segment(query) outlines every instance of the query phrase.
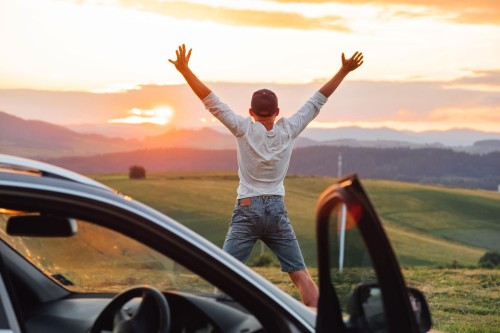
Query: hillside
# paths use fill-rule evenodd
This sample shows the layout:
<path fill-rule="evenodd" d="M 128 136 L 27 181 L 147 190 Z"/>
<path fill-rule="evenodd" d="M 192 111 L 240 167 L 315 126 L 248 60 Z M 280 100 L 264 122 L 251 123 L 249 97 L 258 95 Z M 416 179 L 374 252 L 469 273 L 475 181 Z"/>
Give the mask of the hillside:
<path fill-rule="evenodd" d="M 469 188 L 480 188 L 496 191 L 500 182 L 500 152 L 478 155 L 454 151 L 450 149 L 426 148 L 411 149 L 407 148 L 389 148 L 385 149 L 358 147 L 327 147 L 317 146 L 296 150 L 292 156 L 289 170 L 289 174 L 332 176 L 337 176 L 339 156 L 342 160 L 341 174 L 355 172 L 366 178 L 373 178 L 395 180 Z"/>
<path fill-rule="evenodd" d="M 174 148 L 207 149 L 211 150 L 234 149 L 235 138 L 226 131 L 222 132 L 208 127 L 193 129 L 176 129 L 171 126 L 163 126 L 151 124 L 122 124 L 118 123 L 86 124 L 72 126 L 75 130 L 43 121 L 25 119 L 0 111 L 0 153 L 11 154 L 31 158 L 55 158 L 93 155 L 131 151 L 143 149 Z M 451 140 L 461 135 L 466 135 L 466 131 L 453 130 L 436 133 L 432 132 L 414 134 L 388 129 L 367 129 L 352 127 L 327 130 L 314 128 L 308 129 L 295 142 L 295 148 L 319 146 L 326 147 L 381 148 L 385 149 L 404 148 L 418 149 L 431 148 L 452 149 L 456 151 L 474 154 L 485 154 L 493 152 L 500 152 L 500 140 L 496 139 L 500 134 L 477 132 L 476 137 L 485 139 L 475 141 L 472 146 L 445 146 L 438 140 L 432 141 L 434 137 L 447 137 Z"/>
<path fill-rule="evenodd" d="M 397 180 L 469 188 L 481 188 L 496 191 L 500 182 L 500 152 L 481 155 L 473 155 L 462 152 L 456 152 L 448 149 L 428 148 L 415 149 L 403 148 L 380 149 L 375 148 L 351 147 L 313 146 L 312 147 L 296 148 L 292 156 L 288 175 L 337 176 L 339 171 L 338 166 L 339 156 L 342 156 L 341 174 L 345 174 L 355 172 L 366 178 Z M 148 172 L 174 171 L 237 171 L 236 150 L 211 150 L 166 148 L 160 149 L 141 150 L 130 152 L 109 154 L 87 157 L 49 159 L 47 162 L 85 174 L 112 173 L 126 173 L 131 165 L 141 164 Z"/>
<path fill-rule="evenodd" d="M 17 155 L 22 157 L 47 159 L 48 158 L 75 157 L 75 156 L 84 157 L 143 149 L 153 149 L 161 147 L 191 148 L 204 149 L 219 149 L 234 148 L 234 138 L 207 128 L 196 130 L 180 130 L 170 129 L 159 135 L 150 136 L 142 140 L 132 139 L 113 138 L 101 135 L 79 133 L 60 126 L 45 122 L 33 120 L 25 120 L 0 111 L 0 153 Z"/>
<path fill-rule="evenodd" d="M 41 158 L 51 158 L 63 156 L 82 156 L 128 150 L 132 147 L 138 147 L 137 142 L 132 140 L 114 139 L 107 138 L 99 135 L 83 134 L 77 133 L 64 127 L 45 122 L 33 120 L 25 120 L 0 111 L 0 141 L 1 153 L 8 154 L 12 154 L 24 157 Z"/>
<path fill-rule="evenodd" d="M 422 265 L 431 266 L 446 265 L 455 261 L 465 265 L 475 265 L 481 255 L 488 250 L 500 250 L 497 240 L 500 238 L 500 196 L 496 193 L 474 190 L 461 190 L 388 181 L 362 180 L 377 209 L 400 260 L 403 265 Z M 212 173 L 168 173 L 152 174 L 144 181 L 131 181 L 124 175 L 96 176 L 98 180 L 159 210 L 184 224 L 221 247 L 223 242 L 236 196 L 237 175 L 233 173 Z M 319 195 L 335 179 L 327 177 L 287 177 L 286 182 L 288 211 L 296 232 L 300 240 L 307 264 L 316 266 L 316 249 L 314 220 L 316 201 Z M 258 245 L 254 251 L 254 256 L 261 249 Z"/>
<path fill-rule="evenodd" d="M 234 149 L 235 145 L 234 137 L 209 128 L 193 129 L 184 129 L 164 128 L 163 133 L 148 136 L 139 140 L 130 138 L 126 139 L 101 135 L 79 133 L 64 127 L 41 121 L 23 119 L 0 111 L 0 153 L 38 159 L 59 158 L 87 157 L 105 154 L 111 154 L 139 150 L 165 148 L 181 148 L 215 150 L 226 149 Z M 316 141 L 301 137 L 296 143 L 297 147 L 317 145 Z M 109 124 L 106 128 L 113 134 L 113 127 L 124 127 L 130 131 L 139 130 L 140 125 L 135 128 L 121 124 Z M 157 133 L 159 130 L 151 125 L 144 125 L 143 130 L 151 129 L 151 133 Z"/>

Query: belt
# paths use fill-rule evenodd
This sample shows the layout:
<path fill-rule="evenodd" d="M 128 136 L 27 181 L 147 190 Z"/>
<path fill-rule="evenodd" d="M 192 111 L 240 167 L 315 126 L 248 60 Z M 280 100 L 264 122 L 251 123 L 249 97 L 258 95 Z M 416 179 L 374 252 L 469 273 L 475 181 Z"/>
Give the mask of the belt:
<path fill-rule="evenodd" d="M 238 199 L 237 202 L 238 206 L 244 207 L 245 206 L 249 206 L 254 202 L 268 203 L 271 202 L 281 202 L 285 201 L 283 196 L 275 195 L 263 195 L 261 196 L 257 196 Z"/>

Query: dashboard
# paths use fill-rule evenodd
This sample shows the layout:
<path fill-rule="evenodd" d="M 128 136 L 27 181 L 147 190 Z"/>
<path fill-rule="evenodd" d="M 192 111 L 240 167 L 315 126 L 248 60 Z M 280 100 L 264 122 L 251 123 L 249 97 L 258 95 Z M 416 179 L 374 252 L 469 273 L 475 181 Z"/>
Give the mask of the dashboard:
<path fill-rule="evenodd" d="M 233 332 L 258 333 L 265 332 L 259 321 L 234 301 L 212 297 L 203 297 L 189 294 L 171 293 L 164 293 L 170 308 L 171 322 L 170 332 L 175 333 L 229 333 Z M 89 331 L 98 315 L 111 301 L 112 297 L 108 295 L 88 295 L 76 294 L 61 300 L 40 304 L 26 312 L 24 320 L 26 332 L 30 333 L 41 332 L 63 333 L 72 332 L 76 333 L 80 332 L 85 333 Z M 140 305 L 140 299 L 133 299 L 124 306 L 127 312 L 134 313 Z"/>

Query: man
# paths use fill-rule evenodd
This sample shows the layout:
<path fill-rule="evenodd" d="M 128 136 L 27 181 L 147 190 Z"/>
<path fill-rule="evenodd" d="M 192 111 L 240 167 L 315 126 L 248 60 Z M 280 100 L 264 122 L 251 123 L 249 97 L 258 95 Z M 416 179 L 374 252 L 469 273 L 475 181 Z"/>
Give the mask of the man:
<path fill-rule="evenodd" d="M 243 117 L 236 114 L 225 104 L 203 83 L 197 78 L 188 65 L 192 50 L 187 51 L 184 43 L 176 51 L 176 60 L 169 60 L 183 76 L 188 84 L 210 113 L 226 126 L 237 139 L 237 152 L 239 183 L 236 203 L 224 244 L 223 249 L 245 264 L 255 243 L 259 238 L 268 246 L 279 259 L 282 271 L 287 272 L 298 290 L 304 304 L 313 307 L 317 307 L 318 295 L 318 288 L 307 271 L 299 245 L 288 217 L 284 202 L 285 191 L 283 181 L 288 168 L 294 141 L 297 137 L 317 115 L 329 96 L 334 92 L 348 73 L 363 64 L 363 54 L 358 52 L 348 59 L 342 53 L 342 65 L 339 71 L 289 119 L 282 118 L 275 122 L 279 112 L 277 96 L 271 91 L 266 89 L 258 90 L 253 94 L 249 111 L 251 117 Z"/>

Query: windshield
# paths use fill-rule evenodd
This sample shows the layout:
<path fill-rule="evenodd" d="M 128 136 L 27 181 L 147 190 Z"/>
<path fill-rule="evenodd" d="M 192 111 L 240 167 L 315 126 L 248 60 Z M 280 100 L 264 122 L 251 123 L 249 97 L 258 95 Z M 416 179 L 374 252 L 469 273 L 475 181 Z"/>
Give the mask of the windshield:
<path fill-rule="evenodd" d="M 36 215 L 37 214 L 0 209 L 0 238 L 45 274 L 67 289 L 73 292 L 117 292 L 129 287 L 140 285 L 150 285 L 164 291 L 169 290 L 187 291 L 196 293 L 213 294 L 215 288 L 203 279 L 164 255 L 133 239 L 117 232 L 83 220 L 76 220 L 77 232 L 69 237 L 40 237 L 12 236 L 7 234 L 6 229 L 7 222 L 11 216 Z"/>

